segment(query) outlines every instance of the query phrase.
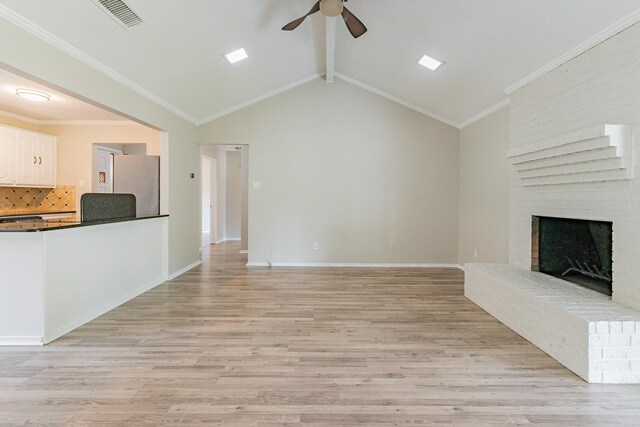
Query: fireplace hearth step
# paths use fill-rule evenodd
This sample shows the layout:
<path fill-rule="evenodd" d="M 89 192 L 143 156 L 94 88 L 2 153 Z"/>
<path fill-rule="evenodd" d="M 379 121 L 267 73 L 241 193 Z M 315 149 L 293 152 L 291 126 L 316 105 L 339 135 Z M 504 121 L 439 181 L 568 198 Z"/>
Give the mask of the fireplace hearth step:
<path fill-rule="evenodd" d="M 465 296 L 501 322 L 534 344 L 585 380 L 592 383 L 631 383 L 640 384 L 640 312 L 613 301 L 606 296 L 549 275 L 506 264 L 465 264 Z"/>

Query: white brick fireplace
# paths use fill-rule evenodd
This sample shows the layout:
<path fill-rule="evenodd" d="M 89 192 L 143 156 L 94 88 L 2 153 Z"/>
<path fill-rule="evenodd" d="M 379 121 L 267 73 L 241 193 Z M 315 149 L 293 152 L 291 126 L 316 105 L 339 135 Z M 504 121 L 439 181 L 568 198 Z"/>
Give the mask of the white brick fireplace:
<path fill-rule="evenodd" d="M 583 54 L 523 87 L 510 96 L 511 134 L 508 156 L 511 166 L 509 203 L 509 266 L 468 265 L 465 286 L 465 295 L 589 382 L 640 383 L 640 168 L 640 24 L 636 24 Z M 569 218 L 613 222 L 613 299 L 562 280 L 531 271 L 532 243 L 532 216 Z"/>

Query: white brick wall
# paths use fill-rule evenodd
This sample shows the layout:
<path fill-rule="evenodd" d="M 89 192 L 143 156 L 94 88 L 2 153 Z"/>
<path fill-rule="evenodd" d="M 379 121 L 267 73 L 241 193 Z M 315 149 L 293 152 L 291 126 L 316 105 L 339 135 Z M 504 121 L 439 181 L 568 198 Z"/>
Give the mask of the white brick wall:
<path fill-rule="evenodd" d="M 607 297 L 565 281 L 540 273 L 532 272 L 510 265 L 478 264 L 467 264 L 465 271 L 465 295 L 496 318 L 534 344 L 587 381 L 594 383 L 640 383 L 640 312 L 611 301 Z"/>
<path fill-rule="evenodd" d="M 640 383 L 640 62 L 640 24 L 636 24 L 515 92 L 510 102 L 511 132 L 509 155 L 512 160 L 509 200 L 509 265 L 466 265 L 465 295 L 498 319 L 589 382 L 622 383 Z M 613 302 L 605 296 L 544 274 L 531 272 L 531 215 L 611 221 L 613 225 Z M 575 141 L 575 135 L 590 134 L 592 129 L 607 124 L 630 125 L 632 140 L 622 151 L 597 154 L 607 163 L 593 161 L 593 170 L 584 170 L 582 162 L 589 153 L 581 150 L 603 142 L 592 139 L 572 144 L 571 157 L 549 160 L 547 154 L 567 151 L 567 146 L 556 148 L 562 141 Z M 543 170 L 528 172 L 529 166 L 547 167 L 548 174 L 538 178 Z M 624 169 L 596 172 L 616 162 Z M 608 179 L 602 182 L 580 182 L 593 179 L 596 174 Z M 563 173 L 563 177 L 548 178 L 559 170 Z M 570 175 L 577 167 L 582 176 Z M 535 175 L 527 181 L 521 178 Z"/>
<path fill-rule="evenodd" d="M 637 158 L 640 151 L 640 39 L 640 24 L 636 24 L 514 93 L 511 98 L 511 128 L 510 151 L 559 138 L 563 135 L 604 124 L 631 124 L 636 141 L 632 143 L 632 179 L 604 182 L 525 187 L 516 169 L 512 168 L 510 180 L 510 198 L 509 249 L 510 263 L 525 269 L 531 269 L 531 215 L 563 217 L 609 221 L 613 221 L 613 300 L 640 311 L 640 220 L 640 163 Z"/>

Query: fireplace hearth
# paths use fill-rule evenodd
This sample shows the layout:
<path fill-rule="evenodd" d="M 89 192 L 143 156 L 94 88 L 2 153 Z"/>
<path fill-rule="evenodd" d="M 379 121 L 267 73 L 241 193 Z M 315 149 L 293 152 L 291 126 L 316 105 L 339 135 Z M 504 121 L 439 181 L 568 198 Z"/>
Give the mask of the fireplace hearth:
<path fill-rule="evenodd" d="M 612 226 L 611 222 L 537 216 L 532 216 L 532 270 L 548 274 L 571 282 L 589 289 L 611 296 L 613 279 L 612 268 Z"/>

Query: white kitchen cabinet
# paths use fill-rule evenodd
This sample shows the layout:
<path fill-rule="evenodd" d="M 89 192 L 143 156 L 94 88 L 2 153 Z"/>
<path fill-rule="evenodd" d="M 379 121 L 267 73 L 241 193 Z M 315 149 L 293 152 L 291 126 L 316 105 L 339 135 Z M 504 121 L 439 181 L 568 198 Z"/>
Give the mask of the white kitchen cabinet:
<path fill-rule="evenodd" d="M 7 127 L 0 127 L 0 185 L 14 185 L 16 174 L 16 167 L 15 156 L 16 158 L 15 147 L 17 134 L 15 130 Z"/>
<path fill-rule="evenodd" d="M 56 182 L 56 138 L 50 135 L 38 134 L 37 139 L 36 148 L 37 162 L 36 166 L 37 172 L 37 185 L 39 186 L 54 187 Z"/>
<path fill-rule="evenodd" d="M 15 182 L 16 185 L 33 186 L 37 186 L 37 158 L 36 154 L 37 142 L 37 134 L 18 131 L 16 148 L 17 160 L 17 174 Z"/>
<path fill-rule="evenodd" d="M 0 126 L 0 185 L 5 186 L 38 187 L 55 187 L 56 179 L 56 137 L 4 126 Z"/>

